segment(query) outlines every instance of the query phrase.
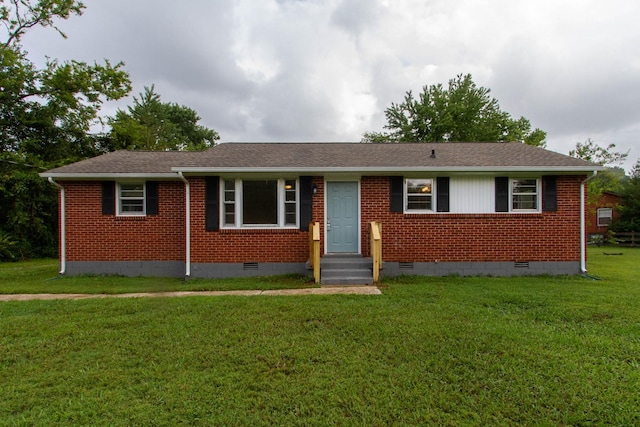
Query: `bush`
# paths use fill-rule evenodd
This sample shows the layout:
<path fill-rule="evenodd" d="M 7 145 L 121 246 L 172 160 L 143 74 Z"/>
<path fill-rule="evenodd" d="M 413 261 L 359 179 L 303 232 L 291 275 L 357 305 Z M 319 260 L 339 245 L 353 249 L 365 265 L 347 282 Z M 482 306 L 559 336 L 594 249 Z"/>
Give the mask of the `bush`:
<path fill-rule="evenodd" d="M 11 261 L 16 258 L 14 252 L 16 244 L 16 241 L 14 240 L 4 232 L 0 231 L 0 261 Z"/>

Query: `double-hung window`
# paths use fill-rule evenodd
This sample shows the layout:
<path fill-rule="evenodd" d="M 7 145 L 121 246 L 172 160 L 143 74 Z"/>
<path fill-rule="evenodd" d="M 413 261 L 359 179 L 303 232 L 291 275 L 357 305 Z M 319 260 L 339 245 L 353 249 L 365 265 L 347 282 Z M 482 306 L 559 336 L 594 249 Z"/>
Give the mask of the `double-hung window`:
<path fill-rule="evenodd" d="M 539 186 L 538 179 L 532 178 L 519 178 L 517 179 L 511 179 L 511 207 L 512 211 L 537 211 L 539 208 Z"/>
<path fill-rule="evenodd" d="M 405 179 L 405 212 L 434 212 L 434 195 L 433 179 Z"/>
<path fill-rule="evenodd" d="M 613 214 L 612 208 L 598 208 L 597 211 L 597 226 L 600 227 L 607 227 L 611 225 L 612 219 L 612 212 Z"/>
<path fill-rule="evenodd" d="M 118 214 L 123 216 L 146 215 L 145 198 L 145 183 L 119 183 L 117 188 Z"/>
<path fill-rule="evenodd" d="M 250 227 L 298 227 L 298 207 L 299 193 L 297 179 L 223 179 L 221 184 L 222 196 L 222 215 L 223 227 L 231 228 Z"/>

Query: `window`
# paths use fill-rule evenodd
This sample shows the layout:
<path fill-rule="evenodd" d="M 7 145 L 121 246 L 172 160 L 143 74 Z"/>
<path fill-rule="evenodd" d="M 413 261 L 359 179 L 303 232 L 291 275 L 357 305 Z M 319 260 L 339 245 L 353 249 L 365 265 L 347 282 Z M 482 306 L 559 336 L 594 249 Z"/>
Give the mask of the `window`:
<path fill-rule="evenodd" d="M 145 207 L 145 183 L 118 183 L 118 215 L 128 216 L 135 215 L 145 215 L 146 212 Z"/>
<path fill-rule="evenodd" d="M 223 224 L 229 226 L 235 226 L 235 180 L 224 180 L 223 199 Z"/>
<path fill-rule="evenodd" d="M 253 181 L 246 180 L 242 182 L 242 225 L 263 225 L 278 226 L 278 182 L 275 180 Z"/>
<path fill-rule="evenodd" d="M 284 184 L 285 194 L 285 225 L 290 225 L 295 226 L 297 223 L 297 188 L 295 180 L 286 180 Z"/>
<path fill-rule="evenodd" d="M 429 212 L 434 211 L 433 200 L 433 179 L 405 179 L 405 211 L 410 212 Z"/>
<path fill-rule="evenodd" d="M 275 179 L 253 180 L 241 180 L 227 179 L 222 181 L 222 208 L 223 226 L 228 228 L 239 227 L 298 227 L 298 186 L 296 180 Z"/>
<path fill-rule="evenodd" d="M 612 219 L 612 208 L 598 208 L 597 211 L 597 226 L 600 227 L 607 227 L 611 225 Z"/>
<path fill-rule="evenodd" d="M 539 192 L 538 187 L 538 179 L 530 179 L 511 179 L 511 189 L 512 211 L 537 211 L 539 206 L 538 201 L 538 196 Z"/>

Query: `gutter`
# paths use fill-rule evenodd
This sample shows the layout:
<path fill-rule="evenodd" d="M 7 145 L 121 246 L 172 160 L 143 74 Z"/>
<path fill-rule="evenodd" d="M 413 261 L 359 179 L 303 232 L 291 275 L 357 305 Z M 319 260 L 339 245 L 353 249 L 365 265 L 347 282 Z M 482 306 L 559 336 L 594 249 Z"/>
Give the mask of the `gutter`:
<path fill-rule="evenodd" d="M 225 166 L 215 167 L 171 167 L 172 172 L 181 172 L 191 174 L 248 173 L 319 173 L 373 173 L 396 174 L 421 172 L 474 173 L 500 173 L 505 172 L 520 173 L 579 174 L 595 171 L 592 166 L 577 167 L 565 166 L 442 166 L 424 166 L 381 166 L 359 167 L 348 166 L 332 167 L 260 167 L 256 166 L 238 167 L 229 167 Z M 605 170 L 604 166 L 596 170 Z"/>
<path fill-rule="evenodd" d="M 61 217 L 60 224 L 60 269 L 59 274 L 63 276 L 66 272 L 66 218 L 65 195 L 65 188 L 61 185 L 54 181 L 53 177 L 48 177 L 48 181 L 53 185 L 59 189 L 61 193 L 61 198 L 60 213 Z"/>
<path fill-rule="evenodd" d="M 190 184 L 188 180 L 184 177 L 182 172 L 178 170 L 178 177 L 184 182 L 185 186 L 185 201 L 186 205 L 185 209 L 185 217 L 186 227 L 185 231 L 186 235 L 185 262 L 185 280 L 189 279 L 191 274 L 191 267 L 190 244 Z"/>
<path fill-rule="evenodd" d="M 177 178 L 175 172 L 167 173 L 74 173 L 52 172 L 44 172 L 39 174 L 41 177 L 48 178 L 62 178 L 65 180 L 111 180 L 134 179 L 145 179 L 168 180 L 174 180 Z"/>
<path fill-rule="evenodd" d="M 585 186 L 588 181 L 596 177 L 597 173 L 597 169 L 591 175 L 581 182 L 580 189 L 580 269 L 582 274 L 586 275 L 587 271 L 586 264 L 586 246 L 585 217 L 586 213 L 585 198 Z"/>

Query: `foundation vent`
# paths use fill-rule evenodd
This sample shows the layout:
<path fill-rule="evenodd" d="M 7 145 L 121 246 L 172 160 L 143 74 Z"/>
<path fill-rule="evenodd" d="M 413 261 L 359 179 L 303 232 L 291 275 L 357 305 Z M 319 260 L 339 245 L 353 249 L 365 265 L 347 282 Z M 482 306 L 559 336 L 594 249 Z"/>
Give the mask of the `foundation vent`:
<path fill-rule="evenodd" d="M 247 263 L 243 263 L 243 270 L 258 270 L 258 263 L 256 262 L 245 262 Z"/>
<path fill-rule="evenodd" d="M 399 269 L 402 270 L 413 270 L 414 268 L 414 263 L 412 262 L 400 262 L 399 265 Z"/>
<path fill-rule="evenodd" d="M 519 268 L 529 268 L 529 262 L 527 261 L 523 262 L 514 262 L 514 267 L 518 269 Z"/>

